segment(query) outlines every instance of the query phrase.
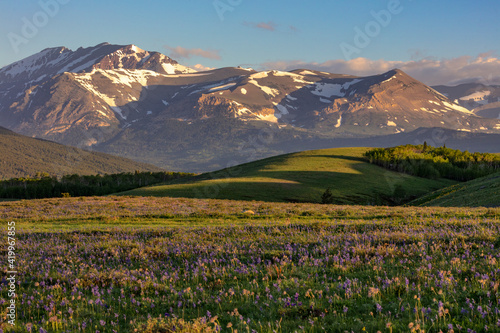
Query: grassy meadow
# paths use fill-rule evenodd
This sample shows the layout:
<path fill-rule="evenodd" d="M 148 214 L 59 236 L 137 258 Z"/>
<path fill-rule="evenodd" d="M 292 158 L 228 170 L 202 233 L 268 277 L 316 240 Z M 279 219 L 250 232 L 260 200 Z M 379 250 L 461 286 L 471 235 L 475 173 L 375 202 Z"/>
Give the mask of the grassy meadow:
<path fill-rule="evenodd" d="M 4 332 L 344 332 L 480 332 L 500 330 L 500 294 L 498 289 L 500 274 L 500 208 L 376 207 L 190 199 L 127 197 L 89 197 L 0 202 L 0 219 L 6 226 L 8 221 L 17 221 L 17 289 L 18 319 L 14 329 L 7 324 L 3 312 L 0 327 Z M 0 302 L 5 306 L 7 285 L 3 282 Z"/>
<path fill-rule="evenodd" d="M 410 203 L 411 205 L 430 206 L 453 207 L 469 206 L 470 207 L 500 207 L 500 172 L 498 173 L 476 179 L 463 183 L 456 184 L 436 191 L 423 196 Z"/>
<path fill-rule="evenodd" d="M 377 204 L 394 205 L 415 199 L 425 194 L 457 183 L 456 181 L 445 179 L 429 179 L 412 176 L 388 170 L 370 163 L 362 156 L 369 148 L 336 148 L 331 149 L 308 151 L 278 156 L 257 161 L 188 179 L 171 182 L 167 184 L 136 189 L 122 193 L 123 195 L 184 197 L 244 200 L 256 200 L 274 202 L 320 202 L 325 189 L 330 188 L 335 199 L 334 204 L 349 204 L 372 205 Z"/>

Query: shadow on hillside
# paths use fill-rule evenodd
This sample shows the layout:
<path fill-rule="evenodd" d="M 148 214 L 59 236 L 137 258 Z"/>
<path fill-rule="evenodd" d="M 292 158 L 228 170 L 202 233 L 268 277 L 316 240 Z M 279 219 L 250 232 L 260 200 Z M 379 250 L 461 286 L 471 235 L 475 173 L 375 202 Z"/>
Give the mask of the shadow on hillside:
<path fill-rule="evenodd" d="M 310 198 L 313 193 L 321 193 L 329 187 L 337 198 L 355 197 L 372 198 L 371 202 L 390 204 L 397 185 L 402 185 L 410 179 L 408 176 L 391 172 L 391 177 L 387 178 L 380 174 L 374 174 L 359 165 L 354 164 L 349 166 L 353 169 L 353 173 L 330 171 L 261 171 L 256 173 L 229 174 L 230 170 L 226 173 L 222 172 L 217 173 L 211 177 L 205 175 L 203 178 L 183 180 L 176 182 L 194 186 L 190 189 L 165 189 L 169 195 L 176 193 L 186 195 L 188 191 L 193 192 L 189 196 L 225 199 L 259 200 L 270 201 L 294 201 L 301 202 L 305 201 L 316 202 L 319 198 Z M 407 193 L 408 196 L 413 196 L 418 193 Z M 357 200 L 350 203 L 361 203 Z M 202 180 L 207 182 L 202 184 Z"/>

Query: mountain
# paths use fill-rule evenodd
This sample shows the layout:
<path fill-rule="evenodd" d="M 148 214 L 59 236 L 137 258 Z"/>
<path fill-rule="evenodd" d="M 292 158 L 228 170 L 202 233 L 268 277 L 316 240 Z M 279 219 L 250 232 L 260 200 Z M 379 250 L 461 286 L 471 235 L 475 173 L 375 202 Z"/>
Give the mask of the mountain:
<path fill-rule="evenodd" d="M 90 146 L 98 140 L 104 140 L 114 133 L 118 132 L 125 123 L 117 115 L 120 111 L 116 104 L 134 97 L 125 95 L 115 83 L 132 87 L 136 81 L 142 82 L 141 89 L 151 75 L 192 73 L 196 71 L 181 65 L 161 53 L 145 51 L 133 45 L 121 46 L 104 43 L 96 46 L 72 51 L 64 47 L 51 48 L 0 69 L 0 125 L 26 135 L 49 139 L 77 146 Z M 92 91 L 91 85 L 87 84 L 88 73 L 100 73 L 96 80 L 103 80 L 103 91 Z M 110 88 L 115 96 L 110 100 L 105 97 Z M 106 131 L 109 135 L 100 138 Z"/>
<path fill-rule="evenodd" d="M 160 168 L 119 157 L 97 152 L 92 152 L 72 147 L 65 146 L 57 143 L 39 139 L 35 139 L 20 135 L 4 128 L 0 128 L 0 179 L 6 179 L 18 177 L 34 176 L 38 173 L 46 173 L 59 176 L 70 174 L 90 175 L 140 171 L 161 171 Z"/>
<path fill-rule="evenodd" d="M 500 132 L 500 120 L 487 118 L 477 115 L 440 93 L 396 69 L 383 74 L 366 77 L 359 77 L 300 69 L 291 72 L 273 71 L 257 71 L 245 68 L 222 68 L 204 72 L 196 72 L 157 52 L 147 52 L 133 45 L 123 46 L 101 44 L 94 47 L 72 51 L 65 48 L 52 48 L 0 69 L 0 125 L 22 134 L 115 154 L 173 169 L 185 171 L 214 170 L 226 166 L 286 152 L 297 151 L 299 146 L 314 149 L 316 143 L 407 133 L 418 129 L 439 127 L 463 132 L 495 134 Z"/>
<path fill-rule="evenodd" d="M 468 83 L 455 86 L 435 86 L 433 88 L 462 106 L 470 110 L 479 116 L 487 118 L 500 119 L 500 86 L 496 85 L 486 85 L 478 83 Z"/>

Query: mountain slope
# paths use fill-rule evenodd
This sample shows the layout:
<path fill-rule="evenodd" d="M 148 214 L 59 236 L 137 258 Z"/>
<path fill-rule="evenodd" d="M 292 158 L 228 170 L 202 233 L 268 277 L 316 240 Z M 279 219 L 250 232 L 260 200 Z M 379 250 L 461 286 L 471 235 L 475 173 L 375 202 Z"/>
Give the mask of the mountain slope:
<path fill-rule="evenodd" d="M 120 121 L 125 117 L 115 103 L 127 102 L 138 99 L 141 91 L 148 78 L 160 75 L 173 75 L 187 73 L 195 73 L 196 71 L 181 65 L 161 53 L 145 51 L 134 45 L 113 45 L 103 43 L 96 46 L 72 51 L 64 47 L 46 49 L 41 52 L 0 69 L 0 125 L 25 135 L 38 137 L 76 146 L 88 146 L 107 139 L 118 132 L 123 125 Z M 89 73 L 98 73 L 96 79 L 102 82 L 102 91 L 92 90 L 88 81 Z M 138 84 L 140 88 L 136 94 L 119 90 L 124 86 L 137 89 Z M 105 97 L 111 88 L 114 97 L 110 100 Z M 117 82 L 123 84 L 113 86 Z"/>
<path fill-rule="evenodd" d="M 47 49 L 36 55 L 0 69 L 0 125 L 27 136 L 43 138 L 78 147 L 86 147 L 182 171 L 216 170 L 235 161 L 239 163 L 282 153 L 314 148 L 339 146 L 336 141 L 351 140 L 346 145 L 359 146 L 358 139 L 413 132 L 417 129 L 439 127 L 462 132 L 500 134 L 500 120 L 481 117 L 397 69 L 379 75 L 360 77 L 299 69 L 291 72 L 273 71 L 258 71 L 242 68 L 222 68 L 204 72 L 196 72 L 159 53 L 145 51 L 133 45 L 124 46 L 101 44 L 94 47 L 72 51 L 62 48 Z"/>
<path fill-rule="evenodd" d="M 335 198 L 334 202 L 340 204 L 398 204 L 411 198 L 415 198 L 428 192 L 456 183 L 449 180 L 432 180 L 396 173 L 371 164 L 361 156 L 368 148 L 343 148 L 302 152 L 279 156 L 257 161 L 212 173 L 201 175 L 194 180 L 177 182 L 172 184 L 149 187 L 121 193 L 123 195 L 189 197 L 246 200 L 254 200 L 276 202 L 318 202 L 326 189 L 330 187 Z"/>
<path fill-rule="evenodd" d="M 462 106 L 465 107 L 481 117 L 496 119 L 500 119 L 500 86 L 496 85 L 488 85 L 477 83 L 468 83 L 455 86 L 435 86 L 433 88 L 442 93 Z"/>
<path fill-rule="evenodd" d="M 467 182 L 454 185 L 434 192 L 424 196 L 414 201 L 409 203 L 410 205 L 423 206 L 461 207 L 500 207 L 500 173 L 495 174 L 480 178 Z"/>
<path fill-rule="evenodd" d="M 48 141 L 26 137 L 15 133 L 4 128 L 0 128 L 0 179 L 5 179 L 17 177 L 35 176 L 36 174 L 45 172 L 51 175 L 61 176 L 67 174 L 75 174 L 86 175 L 111 173 L 132 172 L 136 170 L 145 171 L 162 171 L 157 167 L 102 153 L 85 151 L 80 149 L 66 146 L 56 143 Z"/>
<path fill-rule="evenodd" d="M 365 137 L 336 137 L 316 134 L 306 129 L 275 124 L 270 125 L 260 122 L 241 122 L 235 119 L 218 119 L 214 118 L 190 123 L 171 120 L 155 124 L 144 124 L 144 127 L 128 128 L 108 142 L 92 147 L 97 150 L 165 167 L 170 170 L 193 172 L 204 172 L 216 170 L 229 166 L 287 153 L 318 149 L 349 147 L 388 147 L 407 144 L 421 144 L 425 141 L 434 146 L 445 145 L 450 148 L 478 152 L 500 152 L 500 134 L 473 133 L 436 128 L 422 128 L 414 131 L 388 135 Z"/>

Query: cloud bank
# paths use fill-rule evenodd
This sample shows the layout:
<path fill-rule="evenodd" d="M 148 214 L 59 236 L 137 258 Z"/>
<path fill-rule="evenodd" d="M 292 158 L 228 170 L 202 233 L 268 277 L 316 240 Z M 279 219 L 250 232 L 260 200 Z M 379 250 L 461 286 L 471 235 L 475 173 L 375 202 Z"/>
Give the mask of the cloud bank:
<path fill-rule="evenodd" d="M 213 50 L 206 50 L 199 48 L 194 48 L 190 49 L 179 46 L 175 47 L 170 46 L 166 45 L 164 47 L 170 52 L 169 56 L 174 59 L 188 59 L 192 57 L 201 57 L 205 58 L 210 59 L 220 60 L 221 58 L 219 51 Z"/>
<path fill-rule="evenodd" d="M 437 85 L 441 84 L 456 85 L 461 83 L 476 82 L 487 84 L 500 84 L 500 59 L 490 52 L 481 54 L 475 57 L 469 56 L 464 56 L 448 59 L 425 58 L 420 60 L 408 61 L 397 61 L 375 60 L 364 58 L 358 58 L 350 60 L 330 60 L 322 63 L 312 62 L 306 62 L 298 60 L 269 62 L 261 64 L 263 68 L 268 69 L 291 70 L 293 69 L 304 68 L 340 74 L 347 74 L 363 76 L 379 74 L 395 68 L 399 68 L 415 78 L 428 85 Z"/>
<path fill-rule="evenodd" d="M 197 64 L 193 66 L 191 66 L 191 67 L 196 70 L 199 71 L 206 71 L 213 70 L 216 68 L 212 67 L 208 67 L 201 64 Z"/>

